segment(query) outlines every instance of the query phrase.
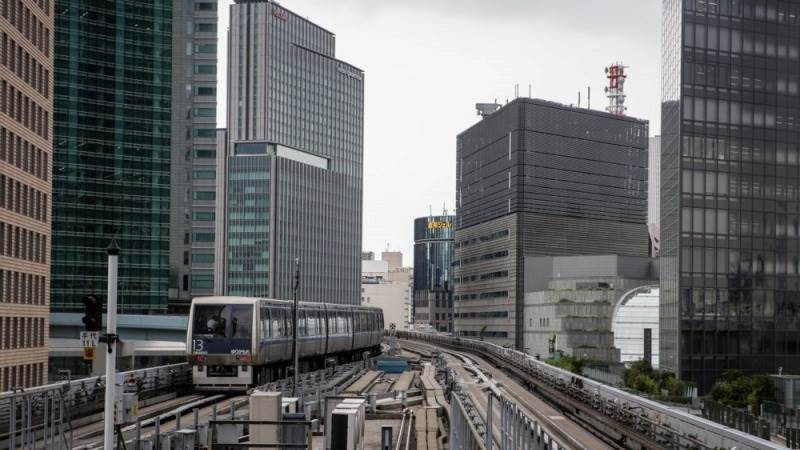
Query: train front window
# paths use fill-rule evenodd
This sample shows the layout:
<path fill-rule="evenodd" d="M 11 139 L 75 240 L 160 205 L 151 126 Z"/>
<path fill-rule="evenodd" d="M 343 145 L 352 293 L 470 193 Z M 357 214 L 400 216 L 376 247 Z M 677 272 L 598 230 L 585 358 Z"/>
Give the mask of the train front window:
<path fill-rule="evenodd" d="M 229 315 L 229 305 L 195 305 L 194 314 L 193 332 L 197 335 L 207 335 L 215 337 L 226 337 L 226 329 L 227 319 Z"/>
<path fill-rule="evenodd" d="M 231 338 L 244 338 L 248 339 L 251 338 L 252 332 L 252 317 L 253 307 L 249 305 L 233 305 L 231 309 Z"/>

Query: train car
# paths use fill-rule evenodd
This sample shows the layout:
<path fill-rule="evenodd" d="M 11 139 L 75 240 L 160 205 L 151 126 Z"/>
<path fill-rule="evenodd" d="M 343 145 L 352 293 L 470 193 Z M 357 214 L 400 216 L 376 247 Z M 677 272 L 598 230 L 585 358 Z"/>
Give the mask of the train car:
<path fill-rule="evenodd" d="M 195 298 L 191 305 L 187 335 L 187 358 L 192 367 L 195 389 L 206 391 L 245 391 L 251 387 L 271 381 L 287 373 L 287 369 L 293 362 L 293 301 L 243 297 L 221 297 Z M 298 350 L 302 370 L 321 367 L 326 358 L 333 357 L 340 361 L 349 361 L 361 357 L 364 352 L 378 354 L 383 333 L 383 313 L 379 308 L 307 302 L 299 302 L 297 334 Z"/>

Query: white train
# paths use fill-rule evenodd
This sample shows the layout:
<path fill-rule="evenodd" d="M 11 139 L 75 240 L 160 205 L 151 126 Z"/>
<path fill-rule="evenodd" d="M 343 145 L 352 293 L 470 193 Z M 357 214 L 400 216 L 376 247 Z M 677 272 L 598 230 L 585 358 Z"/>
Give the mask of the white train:
<path fill-rule="evenodd" d="M 197 390 L 243 391 L 253 386 L 266 383 L 286 374 L 286 368 L 292 363 L 293 317 L 293 301 L 242 297 L 197 297 L 192 302 L 187 333 L 187 355 L 189 364 L 193 366 L 193 382 Z M 321 367 L 326 357 L 334 357 L 341 362 L 359 358 L 367 351 L 374 355 L 379 352 L 384 328 L 382 309 L 377 308 L 320 303 L 298 302 L 298 350 L 302 368 L 307 369 Z"/>

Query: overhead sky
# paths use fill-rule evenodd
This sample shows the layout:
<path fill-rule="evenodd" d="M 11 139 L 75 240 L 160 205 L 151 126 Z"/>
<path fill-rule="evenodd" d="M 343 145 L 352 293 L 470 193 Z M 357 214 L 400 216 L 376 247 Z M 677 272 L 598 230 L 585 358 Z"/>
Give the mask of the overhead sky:
<path fill-rule="evenodd" d="M 336 33 L 336 57 L 365 70 L 365 142 L 363 248 L 379 253 L 387 247 L 404 252 L 404 265 L 413 265 L 413 218 L 442 212 L 444 204 L 451 213 L 455 205 L 456 135 L 478 121 L 474 103 L 512 100 L 518 83 L 520 96 L 527 96 L 529 84 L 534 97 L 576 105 L 579 90 L 585 107 L 587 85 L 592 87 L 592 109 L 603 109 L 607 103 L 602 91 L 606 81 L 603 68 L 618 60 L 629 66 L 626 86 L 628 115 L 650 120 L 650 135 L 660 133 L 660 0 L 283 0 L 280 4 Z M 228 6 L 220 8 L 220 91 L 219 126 L 225 126 L 224 101 L 228 14 Z"/>

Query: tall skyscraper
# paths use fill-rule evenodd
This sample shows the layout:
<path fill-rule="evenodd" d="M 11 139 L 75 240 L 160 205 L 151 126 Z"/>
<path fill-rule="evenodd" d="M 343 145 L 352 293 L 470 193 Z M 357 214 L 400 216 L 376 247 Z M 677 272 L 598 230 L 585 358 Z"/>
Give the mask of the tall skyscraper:
<path fill-rule="evenodd" d="M 428 216 L 415 219 L 414 224 L 414 290 L 413 294 L 414 312 L 414 321 L 416 325 L 427 324 L 439 331 L 448 332 L 453 332 L 453 270 L 455 223 L 455 216 L 445 214 L 437 216 Z"/>
<path fill-rule="evenodd" d="M 274 2 L 266 1 L 238 1 L 230 7 L 228 98 L 228 130 L 219 140 L 222 145 L 217 152 L 219 175 L 217 208 L 222 219 L 217 222 L 217 238 L 224 246 L 216 263 L 215 290 L 232 295 L 250 295 L 292 298 L 296 257 L 300 260 L 301 279 L 298 296 L 305 300 L 356 304 L 360 302 L 362 210 L 363 122 L 364 74 L 360 69 L 335 58 L 333 34 Z"/>
<path fill-rule="evenodd" d="M 216 181 L 217 33 L 218 16 L 216 0 L 198 1 L 173 0 L 172 49 L 172 127 L 171 136 L 172 158 L 171 168 L 170 259 L 169 299 L 186 304 L 194 297 L 212 294 L 215 253 L 214 237 Z"/>
<path fill-rule="evenodd" d="M 89 2 L 55 0 L 55 69 L 52 285 L 52 309 L 60 311 L 82 310 L 81 297 L 88 293 L 105 294 L 107 270 L 105 249 L 113 237 L 122 248 L 119 268 L 120 312 L 166 312 L 169 268 L 171 98 L 172 94 L 172 0 Z"/>
<path fill-rule="evenodd" d="M 0 33 L 2 37 L 2 51 L 0 55 L 0 330 L 0 391 L 35 386 L 47 382 L 50 257 L 51 216 L 50 212 L 51 188 L 53 85 L 53 10 L 49 0 L 25 0 L 21 1 L 4 1 L 0 7 Z"/>
<path fill-rule="evenodd" d="M 604 254 L 643 256 L 649 254 L 646 224 L 648 125 L 646 121 L 592 110 L 576 108 L 536 99 L 519 98 L 488 115 L 457 137 L 457 214 L 455 238 L 454 332 L 463 336 L 478 337 L 523 349 L 523 310 L 527 273 L 524 261 L 526 256 L 558 256 Z"/>
<path fill-rule="evenodd" d="M 718 2 L 667 0 L 663 1 L 662 97 L 661 301 L 660 322 L 661 367 L 697 384 L 701 393 L 706 392 L 723 371 L 770 372 L 800 370 L 800 344 L 797 331 L 800 320 L 800 155 L 798 146 L 800 78 L 800 40 L 797 36 L 800 5 L 795 2 L 767 2 L 752 0 Z"/>

